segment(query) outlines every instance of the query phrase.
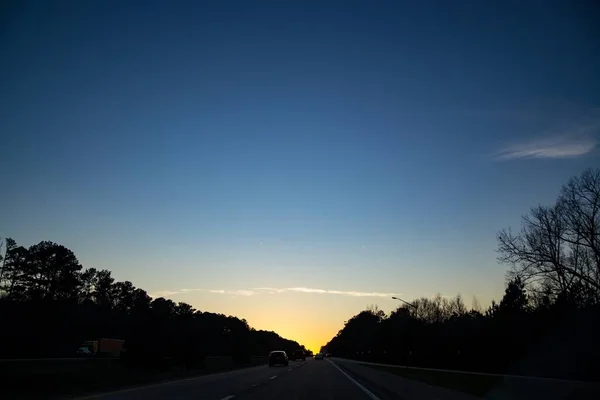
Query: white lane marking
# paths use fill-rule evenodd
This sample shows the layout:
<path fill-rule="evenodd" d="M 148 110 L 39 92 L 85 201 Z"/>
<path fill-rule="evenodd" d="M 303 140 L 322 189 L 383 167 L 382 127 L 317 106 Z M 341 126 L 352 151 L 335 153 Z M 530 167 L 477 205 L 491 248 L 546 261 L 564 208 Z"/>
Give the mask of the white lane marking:
<path fill-rule="evenodd" d="M 333 362 L 329 360 L 326 360 L 337 369 L 344 375 L 352 382 L 357 386 L 366 394 L 373 400 L 380 400 L 376 395 L 371 392 L 366 388 L 350 376 L 340 368 Z"/>
<path fill-rule="evenodd" d="M 227 396 L 221 399 L 222 400 L 229 400 L 234 398 L 236 396 L 232 395 L 228 395 L 230 396 Z"/>
<path fill-rule="evenodd" d="M 292 371 L 293 368 L 288 368 L 288 371 Z"/>
<path fill-rule="evenodd" d="M 276 379 L 277 377 L 277 375 L 270 377 L 269 380 Z"/>

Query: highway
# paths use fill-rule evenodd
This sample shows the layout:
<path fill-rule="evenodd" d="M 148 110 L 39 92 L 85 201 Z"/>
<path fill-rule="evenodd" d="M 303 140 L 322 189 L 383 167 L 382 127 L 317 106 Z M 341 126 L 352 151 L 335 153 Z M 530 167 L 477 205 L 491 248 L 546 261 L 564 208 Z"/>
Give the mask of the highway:
<path fill-rule="evenodd" d="M 460 392 L 408 379 L 353 362 L 337 359 L 315 360 L 310 359 L 304 362 L 291 362 L 288 367 L 276 367 L 260 366 L 218 374 L 197 377 L 76 398 L 80 400 L 142 400 L 175 399 L 235 400 L 308 399 L 313 400 L 324 399 L 391 400 L 399 399 L 404 400 L 429 399 L 434 400 L 473 400 L 481 398 Z M 551 386 L 527 387 L 519 392 L 493 391 L 483 398 L 490 399 L 536 399 L 541 393 L 545 399 L 596 399 L 600 393 L 596 385 L 592 391 L 578 389 L 574 391 L 570 389 L 561 393 Z"/>
<path fill-rule="evenodd" d="M 290 399 L 325 398 L 370 399 L 364 392 L 327 361 L 308 360 L 304 362 L 297 362 L 291 361 L 288 367 L 278 366 L 270 368 L 266 365 L 214 375 L 205 376 L 155 385 L 151 385 L 131 390 L 126 390 L 80 398 L 78 399 L 113 400 L 195 399 L 236 400 L 248 399 Z"/>
<path fill-rule="evenodd" d="M 363 380 L 364 371 L 360 376 L 346 368 L 355 368 L 355 366 L 339 362 L 335 363 L 330 360 L 316 360 L 308 359 L 304 362 L 291 361 L 288 367 L 279 366 L 275 367 L 261 366 L 218 374 L 152 385 L 77 398 L 79 400 L 135 400 L 181 399 L 234 400 L 304 399 L 342 399 L 373 400 L 410 399 L 410 393 L 401 394 L 369 387 Z M 432 392 L 425 391 L 419 394 L 427 396 L 422 398 L 433 398 L 437 400 L 468 400 L 473 398 L 453 391 L 450 396 L 440 395 L 440 390 L 433 388 Z M 382 374 L 371 368 L 360 366 L 371 373 Z M 428 393 L 432 394 L 435 390 L 435 397 L 429 397 Z M 385 374 L 395 379 L 393 375 Z"/>

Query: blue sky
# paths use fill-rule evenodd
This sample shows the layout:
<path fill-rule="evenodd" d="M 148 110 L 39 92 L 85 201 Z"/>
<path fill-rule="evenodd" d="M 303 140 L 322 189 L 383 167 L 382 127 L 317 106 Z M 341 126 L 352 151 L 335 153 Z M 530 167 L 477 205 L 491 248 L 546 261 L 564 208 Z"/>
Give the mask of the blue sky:
<path fill-rule="evenodd" d="M 396 304 L 388 297 L 391 292 L 408 298 L 461 292 L 468 302 L 475 294 L 483 304 L 502 295 L 505 267 L 496 264 L 495 235 L 501 227 L 518 227 L 520 216 L 537 203 L 551 203 L 566 180 L 587 167 L 599 166 L 600 94 L 599 10 L 581 2 L 516 2 L 495 6 L 483 1 L 442 3 L 389 1 L 289 2 L 108 2 L 34 2 L 4 6 L 1 27 L 0 131 L 2 136 L 3 195 L 1 199 L 0 233 L 27 245 L 50 239 L 72 248 L 86 267 L 105 268 L 154 294 L 166 294 L 202 309 L 239 315 L 258 327 L 272 328 L 293 338 L 327 341 L 345 319 L 373 302 L 389 312 Z M 297 333 L 273 321 L 272 314 L 291 307 L 306 316 L 302 322 L 331 321 L 326 331 Z"/>

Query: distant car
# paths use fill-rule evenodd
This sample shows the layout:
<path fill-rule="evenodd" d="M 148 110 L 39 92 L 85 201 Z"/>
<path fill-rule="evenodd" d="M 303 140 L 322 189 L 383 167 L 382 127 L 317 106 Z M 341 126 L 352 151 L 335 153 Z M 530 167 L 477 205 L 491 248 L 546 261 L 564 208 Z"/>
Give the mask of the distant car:
<path fill-rule="evenodd" d="M 323 358 L 324 358 L 322 353 L 317 353 L 315 356 L 315 360 L 323 360 Z"/>
<path fill-rule="evenodd" d="M 326 352 L 325 357 L 331 357 L 331 353 L 327 353 Z"/>
<path fill-rule="evenodd" d="M 89 348 L 85 347 L 80 347 L 77 351 L 77 355 L 82 356 L 91 357 L 93 354 L 91 350 Z"/>
<path fill-rule="evenodd" d="M 304 351 L 300 350 L 298 350 L 293 353 L 293 359 L 296 360 L 300 360 L 305 361 L 306 357 Z"/>
<path fill-rule="evenodd" d="M 271 351 L 269 354 L 269 367 L 272 367 L 278 364 L 281 364 L 285 366 L 288 366 L 289 362 L 287 353 L 284 351 Z"/>

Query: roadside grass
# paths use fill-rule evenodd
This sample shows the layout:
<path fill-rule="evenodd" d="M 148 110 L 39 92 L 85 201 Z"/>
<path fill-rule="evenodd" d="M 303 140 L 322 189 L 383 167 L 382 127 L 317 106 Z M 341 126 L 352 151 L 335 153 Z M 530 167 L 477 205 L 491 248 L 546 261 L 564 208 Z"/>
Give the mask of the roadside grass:
<path fill-rule="evenodd" d="M 252 359 L 251 363 L 233 363 L 230 357 L 214 357 L 206 360 L 204 368 L 187 370 L 182 366 L 173 366 L 161 370 L 139 367 L 128 367 L 117 359 L 63 360 L 45 360 L 15 363 L 7 362 L 0 363 L 0 373 L 3 379 L 3 383 L 0 387 L 0 399 L 57 399 L 74 398 L 101 392 L 105 392 L 143 385 L 165 382 L 172 380 L 189 378 L 221 372 L 250 367 L 267 363 L 261 358 Z"/>
<path fill-rule="evenodd" d="M 470 374 L 439 371 L 430 371 L 406 368 L 377 366 L 366 364 L 361 365 L 381 370 L 410 379 L 417 380 L 431 385 L 443 387 L 459 391 L 481 397 L 487 394 L 493 388 L 501 383 L 502 377 Z"/>

